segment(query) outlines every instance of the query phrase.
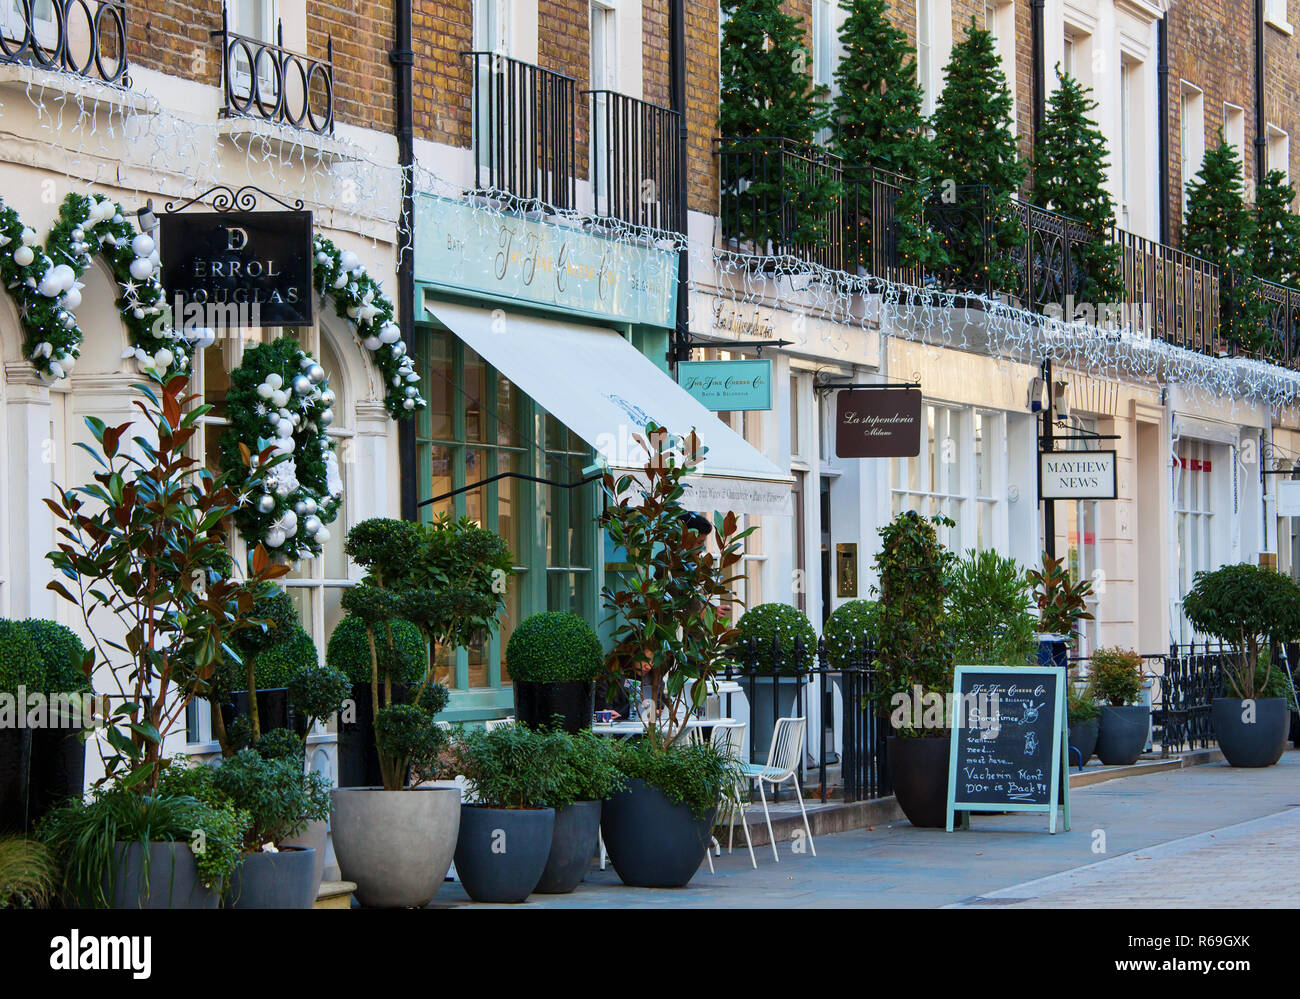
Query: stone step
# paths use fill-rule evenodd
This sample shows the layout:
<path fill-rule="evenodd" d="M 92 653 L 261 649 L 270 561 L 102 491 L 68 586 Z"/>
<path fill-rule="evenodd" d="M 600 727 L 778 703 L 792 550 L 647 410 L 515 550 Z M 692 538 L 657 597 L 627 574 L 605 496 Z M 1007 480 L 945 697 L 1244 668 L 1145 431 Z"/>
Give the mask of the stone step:
<path fill-rule="evenodd" d="M 318 892 L 318 896 L 313 908 L 318 909 L 350 909 L 352 894 L 355 890 L 356 884 L 349 881 L 322 881 Z"/>

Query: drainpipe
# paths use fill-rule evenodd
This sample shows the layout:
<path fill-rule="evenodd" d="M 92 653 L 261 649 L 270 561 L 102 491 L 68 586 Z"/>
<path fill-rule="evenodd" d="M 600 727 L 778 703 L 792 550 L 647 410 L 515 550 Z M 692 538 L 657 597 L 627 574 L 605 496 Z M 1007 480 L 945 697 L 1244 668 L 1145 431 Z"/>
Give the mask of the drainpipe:
<path fill-rule="evenodd" d="M 1036 143 L 1045 118 L 1046 84 L 1044 43 L 1045 31 L 1045 0 L 1031 0 L 1031 57 L 1033 65 L 1033 138 Z"/>
<path fill-rule="evenodd" d="M 1266 172 L 1267 160 L 1267 130 L 1265 110 L 1264 79 L 1265 0 L 1255 0 L 1255 121 L 1256 185 L 1262 180 Z"/>
<path fill-rule="evenodd" d="M 401 210 L 397 228 L 398 253 L 397 308 L 402 337 L 409 349 L 413 348 L 415 311 L 413 226 L 414 210 L 413 52 L 411 43 L 412 0 L 396 0 L 394 46 L 388 57 L 394 71 L 395 113 L 395 131 L 398 147 L 398 161 L 402 171 Z M 411 520 L 418 519 L 415 428 L 413 419 L 398 420 L 398 436 L 401 518 Z"/>
<path fill-rule="evenodd" d="M 687 227 L 688 198 L 687 189 L 687 154 L 688 142 L 686 80 L 686 27 L 685 0 L 672 0 L 670 7 L 670 108 L 679 114 L 679 133 L 677 139 L 677 213 L 683 236 Z M 675 367 L 676 361 L 690 359 L 689 302 L 689 252 L 684 246 L 679 252 L 675 328 L 668 359 Z"/>
<path fill-rule="evenodd" d="M 1170 141 L 1169 108 L 1169 79 L 1170 71 L 1168 53 L 1168 13 L 1158 21 L 1157 28 L 1158 129 L 1159 152 L 1158 157 L 1158 183 L 1160 242 L 1170 244 L 1172 236 L 1172 223 L 1170 211 L 1169 145 Z"/>

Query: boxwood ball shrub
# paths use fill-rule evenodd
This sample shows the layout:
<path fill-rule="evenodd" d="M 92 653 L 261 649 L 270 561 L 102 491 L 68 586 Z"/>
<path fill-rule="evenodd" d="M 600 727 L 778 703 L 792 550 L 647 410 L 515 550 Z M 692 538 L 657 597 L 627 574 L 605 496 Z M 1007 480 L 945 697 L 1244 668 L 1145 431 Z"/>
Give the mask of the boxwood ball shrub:
<path fill-rule="evenodd" d="M 876 601 L 857 599 L 843 604 L 834 611 L 827 620 L 824 633 L 829 661 L 835 668 L 842 668 L 850 663 L 851 653 L 854 660 L 860 662 L 864 642 L 874 647 L 877 635 L 879 610 Z"/>
<path fill-rule="evenodd" d="M 509 640 L 506 652 L 507 664 L 511 678 L 516 681 L 552 683 L 592 681 L 602 669 L 603 657 L 601 646 L 596 633 L 586 621 L 575 614 L 564 612 L 545 612 L 532 615 L 516 627 Z"/>
<path fill-rule="evenodd" d="M 312 721 L 328 719 L 341 709 L 350 692 L 349 679 L 344 673 L 328 665 L 322 666 L 313 662 L 311 666 L 298 672 L 289 682 L 289 699 L 295 710 Z"/>
<path fill-rule="evenodd" d="M 83 643 L 71 629 L 54 621 L 39 619 L 29 619 L 20 623 L 37 647 L 44 669 L 44 686 L 46 691 L 52 693 L 91 693 L 91 685 L 82 668 L 87 656 L 87 651 Z"/>
<path fill-rule="evenodd" d="M 741 619 L 732 646 L 739 661 L 747 668 L 755 668 L 759 672 L 797 673 L 807 669 L 815 663 L 817 640 L 815 631 L 805 614 L 793 606 L 777 603 L 760 604 L 747 611 Z"/>
<path fill-rule="evenodd" d="M 390 624 L 394 647 L 390 650 L 384 638 L 383 626 L 377 628 L 376 647 L 381 682 L 389 675 L 396 684 L 418 683 L 424 677 L 428 660 L 424 638 L 418 627 L 404 619 L 393 619 Z M 369 684 L 371 679 L 371 663 L 370 650 L 364 622 L 358 617 L 349 615 L 339 622 L 329 640 L 326 655 L 327 664 L 345 674 L 352 684 Z"/>
<path fill-rule="evenodd" d="M 235 641 L 241 651 L 255 652 L 264 650 L 296 637 L 295 633 L 299 626 L 299 618 L 292 599 L 286 591 L 273 585 L 255 599 L 249 617 L 260 622 L 237 633 Z"/>
<path fill-rule="evenodd" d="M 259 652 L 252 653 L 255 679 L 259 690 L 267 690 L 287 688 L 299 673 L 318 666 L 318 652 L 310 636 L 301 626 L 297 626 L 285 639 Z M 247 684 L 240 684 L 237 690 Z"/>
<path fill-rule="evenodd" d="M 0 618 L 0 693 L 16 693 L 19 685 L 30 691 L 44 691 L 46 687 L 46 672 L 39 648 L 28 630 L 22 623 Z"/>

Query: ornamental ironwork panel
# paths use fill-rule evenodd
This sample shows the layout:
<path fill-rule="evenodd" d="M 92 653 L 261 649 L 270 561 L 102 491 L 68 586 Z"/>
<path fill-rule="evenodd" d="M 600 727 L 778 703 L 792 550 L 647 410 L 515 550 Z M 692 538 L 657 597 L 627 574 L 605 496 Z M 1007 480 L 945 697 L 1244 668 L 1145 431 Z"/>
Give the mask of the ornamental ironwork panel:
<path fill-rule="evenodd" d="M 624 221 L 639 226 L 684 234 L 686 221 L 681 217 L 680 113 L 612 90 L 593 90 L 584 92 L 590 99 L 592 181 L 596 216 Z"/>
<path fill-rule="evenodd" d="M 76 75 L 126 87 L 130 85 L 127 45 L 127 9 L 123 0 L 3 0 L 5 14 L 0 17 L 0 64 L 26 64 L 37 68 Z"/>

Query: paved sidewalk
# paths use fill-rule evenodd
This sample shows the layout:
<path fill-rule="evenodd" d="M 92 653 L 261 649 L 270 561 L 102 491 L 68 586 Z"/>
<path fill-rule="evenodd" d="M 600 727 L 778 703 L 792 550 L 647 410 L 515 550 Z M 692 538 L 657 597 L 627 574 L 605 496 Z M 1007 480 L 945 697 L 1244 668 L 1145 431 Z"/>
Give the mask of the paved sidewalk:
<path fill-rule="evenodd" d="M 534 896 L 520 908 L 748 908 L 927 907 L 1013 904 L 1059 904 L 1106 904 L 1066 900 L 1069 891 L 1085 891 L 1108 871 L 1078 872 L 1099 862 L 1126 858 L 1123 879 L 1131 883 L 1138 855 L 1161 857 L 1151 877 L 1170 886 L 1168 898 L 1153 894 L 1121 904 L 1197 906 L 1221 904 L 1229 878 L 1240 882 L 1230 891 L 1250 893 L 1244 870 L 1256 888 L 1264 881 L 1300 900 L 1279 878 L 1280 857 L 1300 846 L 1300 752 L 1290 751 L 1278 766 L 1260 770 L 1236 770 L 1217 764 L 1110 781 L 1072 791 L 1073 830 L 1048 835 L 1046 814 L 974 816 L 971 831 L 921 830 L 904 822 L 817 838 L 817 856 L 793 854 L 791 843 L 779 844 L 781 862 L 775 863 L 770 847 L 755 848 L 759 869 L 753 870 L 742 844 L 734 854 L 715 858 L 716 876 L 705 865 L 686 888 L 674 890 L 633 889 L 622 886 L 613 870 L 593 870 L 578 890 L 567 896 Z M 1242 860 L 1218 852 L 1208 859 L 1198 852 L 1216 848 L 1187 838 L 1235 826 L 1233 842 L 1247 850 Z M 435 900 L 434 907 L 468 903 L 459 884 L 446 884 Z M 1086 879 L 1027 888 L 1026 883 L 1075 870 Z M 1297 812 L 1251 828 L 1239 825 L 1292 809 Z M 1176 841 L 1184 846 L 1153 855 L 1151 848 Z M 1145 891 L 1158 892 L 1160 885 L 1143 880 Z M 1007 897 L 1027 899 L 1025 903 L 1002 902 Z"/>

